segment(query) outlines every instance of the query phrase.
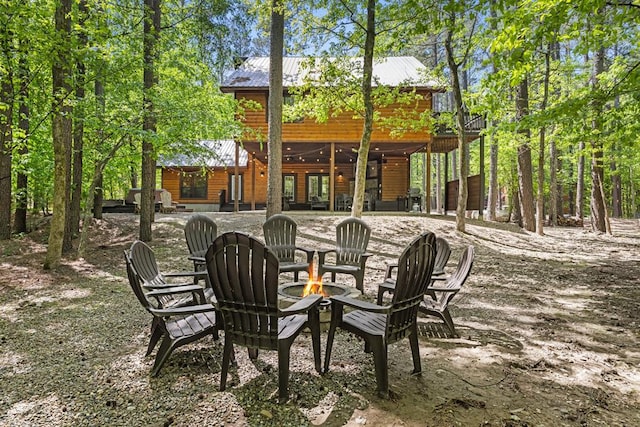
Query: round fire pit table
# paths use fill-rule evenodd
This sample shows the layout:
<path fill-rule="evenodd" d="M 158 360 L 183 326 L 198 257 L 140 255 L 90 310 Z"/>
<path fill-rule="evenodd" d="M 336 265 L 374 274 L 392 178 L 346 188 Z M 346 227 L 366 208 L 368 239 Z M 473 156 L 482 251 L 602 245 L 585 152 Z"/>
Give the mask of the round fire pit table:
<path fill-rule="evenodd" d="M 346 285 L 341 283 L 333 282 L 327 282 L 322 284 L 323 296 L 323 300 L 320 306 L 320 316 L 321 330 L 328 330 L 331 317 L 330 304 L 329 296 L 345 296 L 353 298 L 360 298 L 361 292 L 353 286 Z M 302 295 L 307 282 L 291 282 L 280 285 L 278 289 L 279 303 L 282 308 L 289 307 L 303 298 Z"/>

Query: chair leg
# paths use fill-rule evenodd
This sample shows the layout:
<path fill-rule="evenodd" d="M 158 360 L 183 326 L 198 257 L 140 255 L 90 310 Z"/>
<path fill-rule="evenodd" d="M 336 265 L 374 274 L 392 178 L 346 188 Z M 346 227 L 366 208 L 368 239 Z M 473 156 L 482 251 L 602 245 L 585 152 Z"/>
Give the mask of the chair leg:
<path fill-rule="evenodd" d="M 248 357 L 252 360 L 256 360 L 258 357 L 258 349 L 256 348 L 248 348 Z"/>
<path fill-rule="evenodd" d="M 299 273 L 298 271 L 294 271 L 294 282 L 298 282 L 299 278 Z"/>
<path fill-rule="evenodd" d="M 287 401 L 289 396 L 288 387 L 289 370 L 290 348 L 291 342 L 284 340 L 278 343 L 278 375 L 279 397 L 279 401 L 282 403 Z"/>
<path fill-rule="evenodd" d="M 171 339 L 167 335 L 162 342 L 158 350 L 152 371 L 152 376 L 157 376 L 165 362 L 168 358 L 172 352 L 175 347 L 176 341 Z"/>
<path fill-rule="evenodd" d="M 410 335 L 409 337 L 410 345 L 412 353 L 413 363 L 414 367 L 413 374 L 421 373 L 421 364 L 419 348 L 418 337 L 418 331 L 417 324 L 415 321 L 411 329 Z"/>
<path fill-rule="evenodd" d="M 455 328 L 452 318 L 447 307 L 442 311 L 441 316 L 442 318 L 453 337 L 457 337 L 459 336 L 456 331 Z"/>
<path fill-rule="evenodd" d="M 231 357 L 234 352 L 233 343 L 230 338 L 229 339 L 225 333 L 225 341 L 223 353 L 222 367 L 220 383 L 220 391 L 224 391 L 226 388 L 226 383 L 229 367 Z"/>
<path fill-rule="evenodd" d="M 312 343 L 314 358 L 315 368 L 318 373 L 322 373 L 321 363 L 320 344 L 320 330 L 319 311 L 316 309 L 312 309 L 308 314 L 308 321 L 309 327 L 311 331 Z"/>
<path fill-rule="evenodd" d="M 330 360 L 332 349 L 333 342 L 336 329 L 342 318 L 342 305 L 333 303 L 332 307 L 331 320 L 327 338 L 324 365 L 323 373 L 327 373 L 329 370 Z"/>
<path fill-rule="evenodd" d="M 358 289 L 361 293 L 365 293 L 364 292 L 363 284 L 364 278 L 363 274 L 359 274 L 359 273 L 355 275 L 354 276 L 356 280 L 356 289 Z"/>
<path fill-rule="evenodd" d="M 159 321 L 154 317 L 151 328 L 151 335 L 150 339 L 145 356 L 145 357 L 150 355 L 157 344 L 159 340 L 162 336 L 164 332 L 161 326 Z"/>
<path fill-rule="evenodd" d="M 382 339 L 375 339 L 370 344 L 373 351 L 375 369 L 378 395 L 382 398 L 388 398 L 388 376 L 387 353 L 387 347 Z"/>

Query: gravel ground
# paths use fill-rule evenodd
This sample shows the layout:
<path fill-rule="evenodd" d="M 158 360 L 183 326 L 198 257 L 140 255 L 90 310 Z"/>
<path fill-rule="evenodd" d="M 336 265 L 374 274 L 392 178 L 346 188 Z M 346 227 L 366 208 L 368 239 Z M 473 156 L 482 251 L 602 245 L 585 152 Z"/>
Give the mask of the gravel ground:
<path fill-rule="evenodd" d="M 67 260 L 54 272 L 42 270 L 47 233 L 45 220 L 36 231 L 20 239 L 2 243 L 0 265 L 0 426 L 50 426 L 325 425 L 490 426 L 569 425 L 640 425 L 639 313 L 640 227 L 637 221 L 614 221 L 614 236 L 599 235 L 580 228 L 549 228 L 545 237 L 526 233 L 509 224 L 468 222 L 468 234 L 456 233 L 453 218 L 419 215 L 364 215 L 372 230 L 364 298 L 373 299 L 387 263 L 395 261 L 404 247 L 421 230 L 430 230 L 448 239 L 453 249 L 449 270 L 466 244 L 476 246 L 476 260 L 472 275 L 451 310 L 461 338 L 448 338 L 438 320 L 420 318 L 420 341 L 423 375 L 413 376 L 408 341 L 389 346 L 389 365 L 392 399 L 377 399 L 372 358 L 353 335 L 337 333 L 330 373 L 320 377 L 314 370 L 309 336 L 301 336 L 292 348 L 289 402 L 277 405 L 277 354 L 263 351 L 256 362 L 250 361 L 245 351 L 237 351 L 238 367 L 232 370 L 226 392 L 218 392 L 222 342 L 207 339 L 176 349 L 157 379 L 149 376 L 154 356 L 144 358 L 151 317 L 141 308 L 127 284 L 122 253 L 137 236 L 137 216 L 113 214 L 92 226 L 90 247 L 86 260 Z M 182 229 L 189 214 L 157 215 L 152 246 L 164 272 L 190 269 Z M 321 213 L 291 213 L 298 223 L 299 244 L 315 248 L 332 246 L 335 226 L 344 216 Z M 238 229 L 260 237 L 264 212 L 234 214 L 212 213 L 220 232 Z"/>

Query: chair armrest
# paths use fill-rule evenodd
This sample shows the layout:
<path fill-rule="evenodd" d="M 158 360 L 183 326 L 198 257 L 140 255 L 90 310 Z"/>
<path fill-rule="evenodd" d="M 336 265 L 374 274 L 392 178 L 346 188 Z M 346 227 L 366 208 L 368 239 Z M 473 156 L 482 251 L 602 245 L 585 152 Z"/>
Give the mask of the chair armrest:
<path fill-rule="evenodd" d="M 215 307 L 211 304 L 201 304 L 203 305 L 187 306 L 177 307 L 165 309 L 157 309 L 153 308 L 149 310 L 155 315 L 163 317 L 168 316 L 183 315 L 198 314 L 196 313 L 214 312 L 216 311 Z"/>
<path fill-rule="evenodd" d="M 157 288 L 151 291 L 146 294 L 147 296 L 156 297 L 170 295 L 174 294 L 191 293 L 196 293 L 204 302 L 204 290 L 201 286 L 197 285 L 189 284 L 191 285 L 185 285 L 172 287 L 172 286 L 161 288 L 159 289 Z"/>
<path fill-rule="evenodd" d="M 310 309 L 318 306 L 322 300 L 322 296 L 317 294 L 313 294 L 303 298 L 294 304 L 286 308 L 279 310 L 282 317 L 295 314 L 305 313 Z"/>
<path fill-rule="evenodd" d="M 305 248 L 296 246 L 296 250 L 302 251 L 302 252 L 306 253 L 307 261 L 308 262 L 310 263 L 313 259 L 314 253 L 315 255 L 315 250 Z"/>
<path fill-rule="evenodd" d="M 345 305 L 357 309 L 369 312 L 386 314 L 391 310 L 391 306 L 382 306 L 369 302 L 347 297 L 341 296 L 334 296 L 330 297 L 332 304 L 336 304 Z"/>
<path fill-rule="evenodd" d="M 149 283 L 145 283 L 141 286 L 148 290 L 160 290 L 173 288 L 177 289 L 180 288 L 186 288 L 185 292 L 190 290 L 189 287 L 192 286 L 196 286 L 191 282 L 187 283 L 163 283 L 155 284 Z M 197 286 L 199 287 L 201 288 L 201 286 Z"/>
<path fill-rule="evenodd" d="M 208 273 L 205 271 L 195 271 L 193 272 L 179 272 L 163 273 L 164 278 L 165 277 L 191 277 L 195 276 L 202 277 L 206 276 Z"/>
<path fill-rule="evenodd" d="M 321 266 L 324 262 L 325 256 L 330 253 L 337 253 L 335 248 L 333 249 L 323 249 L 317 250 L 318 256 L 318 261 Z"/>
<path fill-rule="evenodd" d="M 385 275 L 385 279 L 389 279 L 392 277 L 393 271 L 393 270 L 398 268 L 398 264 L 388 264 L 386 270 Z"/>
<path fill-rule="evenodd" d="M 462 288 L 460 287 L 445 287 L 443 288 L 435 286 L 431 286 L 427 287 L 427 292 L 442 292 L 453 293 L 457 292 Z"/>

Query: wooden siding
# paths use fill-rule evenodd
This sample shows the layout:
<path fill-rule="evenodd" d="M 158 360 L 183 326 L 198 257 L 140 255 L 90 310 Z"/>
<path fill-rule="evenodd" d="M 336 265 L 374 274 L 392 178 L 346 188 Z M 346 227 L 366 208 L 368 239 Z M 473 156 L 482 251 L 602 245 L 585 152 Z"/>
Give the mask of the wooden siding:
<path fill-rule="evenodd" d="M 363 120 L 355 118 L 353 113 L 343 112 L 336 117 L 332 117 L 325 123 L 317 123 L 313 118 L 306 118 L 300 123 L 283 123 L 282 130 L 283 142 L 331 142 L 342 143 L 359 142 L 362 134 Z M 244 123 L 254 130 L 258 130 L 266 141 L 267 127 L 266 107 L 267 97 L 266 92 L 242 92 L 236 95 L 242 98 L 259 104 L 262 108 L 258 110 L 245 110 Z M 399 137 L 391 137 L 388 131 L 374 125 L 374 130 L 371 138 L 371 142 L 421 142 L 425 143 L 431 140 L 431 135 L 427 132 L 408 132 Z M 384 108 L 380 108 L 376 110 L 382 117 L 389 117 L 397 114 L 398 109 L 409 111 L 414 109 L 395 104 Z M 422 97 L 415 107 L 415 111 L 422 112 L 431 108 L 431 100 L 428 92 L 424 92 Z M 247 141 L 256 140 L 255 136 L 244 136 Z"/>
<path fill-rule="evenodd" d="M 474 175 L 467 178 L 468 191 L 467 204 L 467 210 L 479 210 L 480 206 L 480 186 L 481 184 L 480 175 Z M 445 207 L 446 211 L 453 211 L 457 209 L 458 194 L 459 184 L 459 180 L 454 180 L 446 183 L 445 194 Z"/>
<path fill-rule="evenodd" d="M 383 163 L 381 182 L 382 182 L 382 201 L 396 201 L 398 196 L 402 197 L 406 196 L 408 190 L 409 176 L 409 161 L 403 157 L 401 158 L 386 158 L 386 163 Z"/>

